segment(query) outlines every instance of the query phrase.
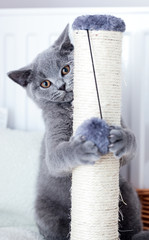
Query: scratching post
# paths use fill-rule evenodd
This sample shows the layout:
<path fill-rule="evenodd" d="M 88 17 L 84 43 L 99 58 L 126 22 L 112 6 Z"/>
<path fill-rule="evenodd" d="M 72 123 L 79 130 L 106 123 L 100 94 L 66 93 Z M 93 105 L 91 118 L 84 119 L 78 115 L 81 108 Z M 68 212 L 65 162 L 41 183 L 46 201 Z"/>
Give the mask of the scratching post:
<path fill-rule="evenodd" d="M 100 15 L 96 15 L 94 16 L 83 16 L 76 19 L 73 24 L 74 34 L 74 43 L 75 47 L 74 56 L 74 126 L 73 125 L 74 134 L 78 127 L 83 121 L 92 117 L 101 117 L 101 113 L 103 118 L 109 125 L 120 125 L 121 79 L 121 51 L 122 33 L 125 29 L 125 23 L 120 19 L 112 16 Z M 114 158 L 113 154 L 110 153 L 98 159 L 100 160 L 94 165 L 86 165 L 80 166 L 73 170 L 72 181 L 72 201 L 71 224 L 71 240 L 115 240 L 119 238 L 118 227 L 118 218 L 119 186 L 119 161 Z M 97 83 L 95 85 L 95 77 L 93 73 L 93 64 L 91 58 L 91 51 L 92 51 Z M 97 96 L 97 89 L 98 89 L 101 109 L 100 113 L 99 109 L 99 104 Z M 91 49 L 89 46 L 89 41 L 90 39 Z"/>

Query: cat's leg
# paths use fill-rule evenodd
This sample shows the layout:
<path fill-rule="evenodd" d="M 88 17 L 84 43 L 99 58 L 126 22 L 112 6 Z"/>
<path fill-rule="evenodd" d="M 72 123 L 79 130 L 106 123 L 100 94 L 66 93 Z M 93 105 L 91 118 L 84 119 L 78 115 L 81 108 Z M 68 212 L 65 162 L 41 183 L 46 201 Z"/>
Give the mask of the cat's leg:
<path fill-rule="evenodd" d="M 58 204 L 54 203 L 48 198 L 44 197 L 44 200 L 42 197 L 38 197 L 36 201 L 35 207 L 36 213 L 35 217 L 36 219 L 36 223 L 38 227 L 40 234 L 45 237 L 43 238 L 46 240 L 68 240 L 69 238 L 69 230 L 70 222 L 68 210 Z"/>
<path fill-rule="evenodd" d="M 120 159 L 120 165 L 122 166 L 129 162 L 135 155 L 136 151 L 136 140 L 134 134 L 127 128 L 125 128 L 117 126 L 111 126 L 110 137 L 109 136 L 110 140 L 109 150 L 114 153 L 115 157 Z"/>
<path fill-rule="evenodd" d="M 132 239 L 133 240 L 149 240 L 149 231 L 143 231 L 135 235 Z"/>
<path fill-rule="evenodd" d="M 120 239 L 123 240 L 132 240 L 132 238 L 135 234 L 139 233 L 142 229 L 141 212 L 140 202 L 139 200 L 136 192 L 130 184 L 125 180 L 121 177 L 120 178 L 120 192 L 123 200 L 122 201 L 120 196 L 119 207 L 119 227 Z"/>
<path fill-rule="evenodd" d="M 56 146 L 53 146 L 54 151 L 48 151 L 48 148 L 47 151 L 46 158 L 46 162 L 50 175 L 54 176 L 55 177 L 61 176 L 72 173 L 72 169 L 80 165 L 93 164 L 100 158 L 101 154 L 98 149 L 98 148 L 93 142 L 89 141 L 87 141 L 84 137 L 76 136 L 72 136 L 68 142 L 62 142 Z"/>

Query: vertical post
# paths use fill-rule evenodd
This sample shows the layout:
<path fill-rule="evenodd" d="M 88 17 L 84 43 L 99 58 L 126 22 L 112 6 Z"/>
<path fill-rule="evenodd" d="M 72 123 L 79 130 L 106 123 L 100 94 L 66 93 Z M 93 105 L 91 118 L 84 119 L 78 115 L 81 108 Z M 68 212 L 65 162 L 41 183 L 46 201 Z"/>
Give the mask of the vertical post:
<path fill-rule="evenodd" d="M 120 125 L 121 79 L 121 54 L 122 32 L 125 28 L 124 22 L 120 19 L 110 16 L 94 15 L 96 16 L 83 16 L 76 19 L 73 25 L 74 31 L 74 45 L 75 45 L 74 60 L 74 124 L 73 128 L 75 133 L 76 129 L 83 121 L 92 117 L 100 117 L 95 84 L 89 46 L 86 29 L 88 29 L 90 37 L 94 61 L 101 106 L 102 110 L 103 118 L 109 125 Z M 119 192 L 119 162 L 112 154 L 108 154 L 100 159 L 94 166 L 80 166 L 73 170 L 72 181 L 72 201 L 71 224 L 71 240 L 115 240 L 119 238 L 118 229 L 118 214 Z M 99 28 L 94 29 L 93 22 L 99 24 Z M 113 23 L 118 23 L 116 24 L 114 30 L 113 28 Z"/>

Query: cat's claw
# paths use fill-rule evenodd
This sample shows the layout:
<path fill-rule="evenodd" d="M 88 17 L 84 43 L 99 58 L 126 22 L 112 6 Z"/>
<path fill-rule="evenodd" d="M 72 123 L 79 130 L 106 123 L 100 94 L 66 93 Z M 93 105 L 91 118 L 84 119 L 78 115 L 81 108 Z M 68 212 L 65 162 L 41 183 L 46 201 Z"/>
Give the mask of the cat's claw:
<path fill-rule="evenodd" d="M 72 145 L 78 160 L 80 163 L 81 164 L 94 164 L 100 157 L 100 153 L 97 146 L 92 142 L 87 140 L 86 139 L 84 136 L 74 136 L 70 138 L 71 142 L 71 146 Z"/>
<path fill-rule="evenodd" d="M 109 142 L 110 140 L 109 151 L 111 152 L 116 156 L 114 157 L 120 158 L 126 154 L 128 149 L 128 141 L 127 141 L 129 137 L 129 132 L 123 128 L 122 127 L 112 126 L 112 130 L 110 131 Z"/>

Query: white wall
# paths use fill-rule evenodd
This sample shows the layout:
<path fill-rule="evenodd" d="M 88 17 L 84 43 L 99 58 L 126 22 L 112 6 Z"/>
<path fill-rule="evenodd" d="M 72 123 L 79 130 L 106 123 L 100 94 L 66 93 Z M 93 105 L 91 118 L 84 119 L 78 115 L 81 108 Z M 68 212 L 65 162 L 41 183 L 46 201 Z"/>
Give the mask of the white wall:
<path fill-rule="evenodd" d="M 18 8 L 41 7 L 128 7 L 133 6 L 131 7 L 136 7 L 141 6 L 139 7 L 149 6 L 149 1 L 147 0 L 23 0 L 4 0 L 6 1 L 1 0 L 0 3 L 0 8 Z"/>

